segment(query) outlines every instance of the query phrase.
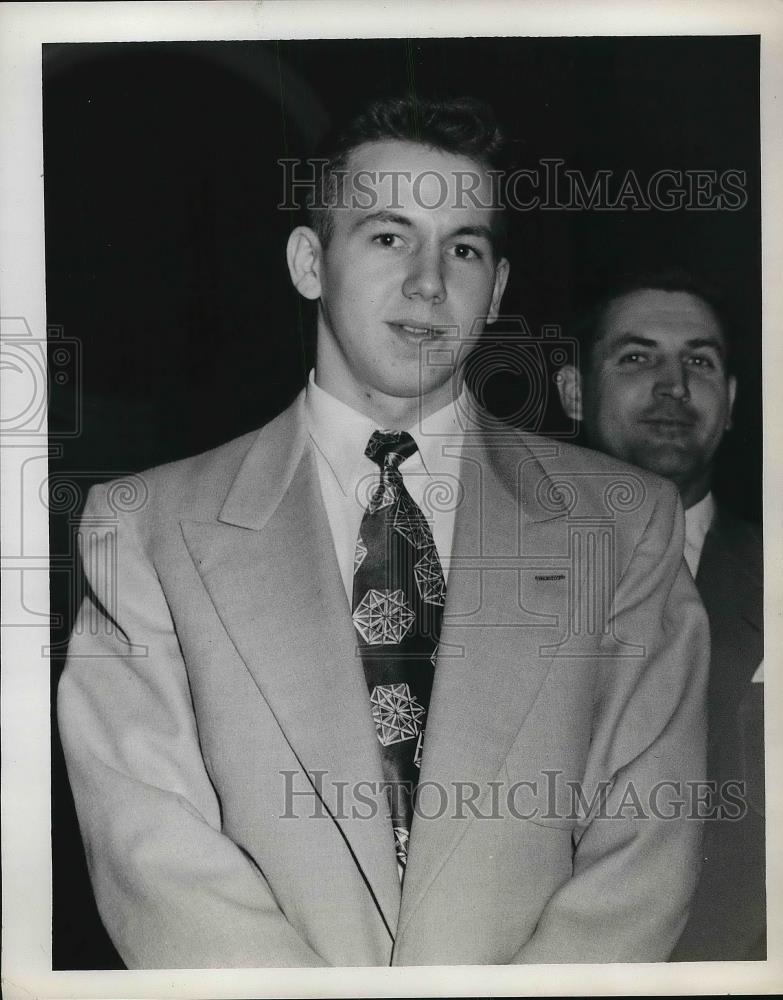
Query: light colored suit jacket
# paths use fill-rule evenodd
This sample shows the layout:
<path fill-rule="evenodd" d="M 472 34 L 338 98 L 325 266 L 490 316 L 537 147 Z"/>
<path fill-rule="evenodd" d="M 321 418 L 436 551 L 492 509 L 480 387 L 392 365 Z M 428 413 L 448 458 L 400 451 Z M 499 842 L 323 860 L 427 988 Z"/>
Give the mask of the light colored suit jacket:
<path fill-rule="evenodd" d="M 461 482 L 442 635 L 421 768 L 421 811 L 413 820 L 405 881 L 400 887 L 390 820 L 368 802 L 383 772 L 363 671 L 305 427 L 303 396 L 265 428 L 203 455 L 92 490 L 81 527 L 83 560 L 91 588 L 77 621 L 58 695 L 61 733 L 98 906 L 117 949 L 130 967 L 186 967 L 641 961 L 665 960 L 682 928 L 697 875 L 699 823 L 655 817 L 655 786 L 703 777 L 708 646 L 706 618 L 683 560 L 683 515 L 670 484 L 598 454 L 523 434 L 484 415 L 454 465 Z M 576 787 L 588 801 L 603 786 L 606 807 L 580 808 Z"/>

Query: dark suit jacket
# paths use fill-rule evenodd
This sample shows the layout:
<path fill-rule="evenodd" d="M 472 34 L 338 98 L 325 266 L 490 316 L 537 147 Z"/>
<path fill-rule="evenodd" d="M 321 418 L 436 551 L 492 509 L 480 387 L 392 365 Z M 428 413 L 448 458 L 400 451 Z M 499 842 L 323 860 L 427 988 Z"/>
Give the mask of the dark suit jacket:
<path fill-rule="evenodd" d="M 731 781 L 744 782 L 747 811 L 742 819 L 706 820 L 703 844 L 704 867 L 687 926 L 673 954 L 672 961 L 765 959 L 765 891 L 763 683 L 750 683 L 763 657 L 763 555 L 761 537 L 753 526 L 719 509 L 707 536 L 695 581 L 709 616 L 712 648 L 708 696 L 708 778 L 720 784 Z"/>

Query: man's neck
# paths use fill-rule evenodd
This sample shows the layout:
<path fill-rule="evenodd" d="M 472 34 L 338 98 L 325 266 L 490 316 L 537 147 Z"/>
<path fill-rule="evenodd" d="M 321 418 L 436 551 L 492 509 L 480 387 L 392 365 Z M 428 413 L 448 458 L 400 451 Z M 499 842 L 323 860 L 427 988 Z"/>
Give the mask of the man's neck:
<path fill-rule="evenodd" d="M 678 484 L 681 499 L 684 509 L 687 510 L 699 503 L 711 490 L 712 482 L 711 474 L 707 473 L 701 478 L 695 481 L 683 484 Z"/>
<path fill-rule="evenodd" d="M 333 385 L 328 378 L 320 378 L 316 367 L 315 382 L 320 388 L 356 411 L 368 417 L 381 428 L 406 429 L 413 427 L 454 400 L 461 390 L 460 384 L 454 378 L 425 396 L 399 397 L 387 395 L 371 387 L 355 387 L 350 393 L 343 385 Z"/>

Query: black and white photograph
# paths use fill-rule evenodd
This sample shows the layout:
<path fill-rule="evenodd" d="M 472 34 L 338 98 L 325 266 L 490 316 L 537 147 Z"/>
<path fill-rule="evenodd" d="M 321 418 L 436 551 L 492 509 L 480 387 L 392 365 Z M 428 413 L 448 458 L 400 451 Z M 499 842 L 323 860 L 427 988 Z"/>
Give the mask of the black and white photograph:
<path fill-rule="evenodd" d="M 782 20 L 774 4 L 568 3 L 371 5 L 323 3 L 7 4 L 0 10 L 5 130 L 19 145 L 3 154 L 2 296 L 4 988 L 10 996 L 137 997 L 777 993 L 783 983 L 779 935 L 777 632 L 779 628 L 775 280 L 780 268 L 778 118 L 769 110 L 781 80 Z"/>

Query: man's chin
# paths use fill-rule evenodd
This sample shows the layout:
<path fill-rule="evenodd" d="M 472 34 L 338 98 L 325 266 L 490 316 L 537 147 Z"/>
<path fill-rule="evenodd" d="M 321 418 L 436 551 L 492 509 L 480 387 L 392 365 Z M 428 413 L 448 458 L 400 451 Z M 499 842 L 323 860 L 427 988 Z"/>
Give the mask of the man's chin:
<path fill-rule="evenodd" d="M 408 379 L 385 380 L 380 387 L 386 396 L 393 398 L 419 398 L 423 400 L 434 397 L 442 398 L 445 400 L 444 404 L 450 402 L 452 397 L 458 391 L 451 376 L 444 379 L 442 372 L 438 372 L 437 378 L 426 378 L 420 373 Z"/>
<path fill-rule="evenodd" d="M 659 444 L 632 452 L 628 459 L 632 463 L 677 483 L 688 480 L 693 477 L 695 469 L 699 464 L 690 450 L 680 446 Z"/>

